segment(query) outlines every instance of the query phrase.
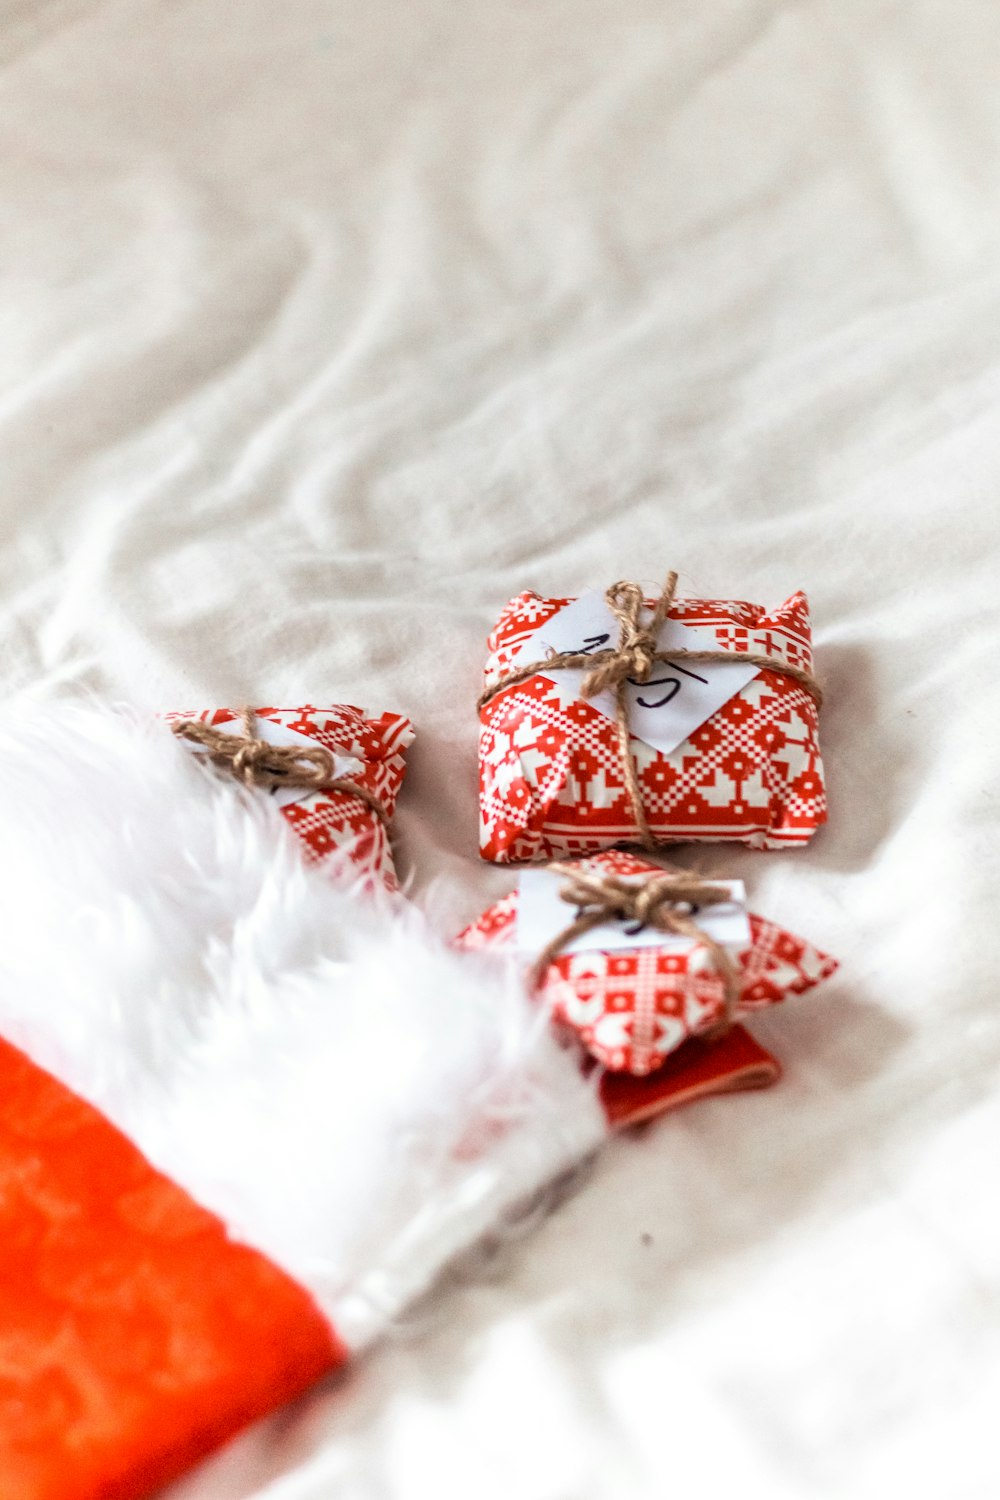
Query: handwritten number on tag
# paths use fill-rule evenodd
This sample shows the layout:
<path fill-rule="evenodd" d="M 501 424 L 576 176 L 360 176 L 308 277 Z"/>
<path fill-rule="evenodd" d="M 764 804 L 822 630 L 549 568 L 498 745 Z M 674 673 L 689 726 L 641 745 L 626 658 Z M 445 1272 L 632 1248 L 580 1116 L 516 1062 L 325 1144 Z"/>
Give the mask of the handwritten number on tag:
<path fill-rule="evenodd" d="M 575 654 L 591 654 L 605 647 L 611 638 L 609 632 L 585 637 L 583 645 Z M 549 659 L 560 654 L 556 646 L 545 643 L 544 658 Z"/>
<path fill-rule="evenodd" d="M 628 679 L 633 686 L 640 686 L 645 688 L 669 685 L 669 689 L 662 697 L 652 702 L 641 696 L 637 697 L 636 701 L 640 706 L 650 709 L 658 709 L 663 707 L 675 697 L 683 685 L 678 677 L 669 676 L 657 679 L 651 679 L 645 683 L 639 683 L 632 679 Z M 683 667 L 673 666 L 672 671 L 681 673 L 707 685 L 708 679 Z"/>
<path fill-rule="evenodd" d="M 630 922 L 618 917 L 615 921 L 625 936 L 634 936 L 646 930 L 648 924 L 638 919 Z M 585 913 L 585 907 L 577 907 L 574 916 L 574 921 L 579 920 Z"/>
<path fill-rule="evenodd" d="M 636 703 L 641 707 L 652 710 L 661 709 L 671 702 L 681 690 L 683 683 L 677 673 L 707 685 L 710 679 L 686 668 L 670 663 L 671 674 L 641 682 L 633 678 L 627 679 L 633 687 L 651 688 L 662 687 L 667 690 L 659 697 L 652 700 L 643 696 L 636 697 Z M 611 639 L 610 631 L 586 636 L 576 654 L 587 655 L 600 651 L 607 647 Z M 546 658 L 557 655 L 557 649 L 548 643 L 545 647 Z"/>
<path fill-rule="evenodd" d="M 667 705 L 681 689 L 682 684 L 679 678 L 666 677 L 657 679 L 651 679 L 645 683 L 639 683 L 629 678 L 630 683 L 634 686 L 650 687 L 665 686 L 669 685 L 668 690 L 664 695 L 655 701 L 651 701 L 642 696 L 638 696 L 636 701 L 640 706 L 650 709 L 658 709 Z"/>

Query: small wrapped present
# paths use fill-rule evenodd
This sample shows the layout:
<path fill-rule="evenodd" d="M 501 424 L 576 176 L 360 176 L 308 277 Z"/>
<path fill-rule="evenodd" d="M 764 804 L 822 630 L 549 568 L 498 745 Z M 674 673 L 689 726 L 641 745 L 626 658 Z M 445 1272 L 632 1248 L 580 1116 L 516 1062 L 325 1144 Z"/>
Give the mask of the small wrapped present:
<path fill-rule="evenodd" d="M 391 712 L 368 718 L 362 709 L 343 704 L 324 708 L 307 705 L 295 708 L 222 709 L 164 714 L 178 736 L 206 755 L 220 768 L 272 795 L 304 846 L 308 863 L 324 863 L 331 871 L 357 873 L 363 882 L 370 880 L 392 891 L 398 888 L 388 830 L 405 772 L 405 752 L 415 735 L 409 719 Z"/>
<path fill-rule="evenodd" d="M 671 573 L 658 599 L 645 599 L 637 584 L 623 583 L 572 600 L 522 593 L 506 605 L 491 636 L 480 707 L 480 848 L 483 858 L 499 863 L 586 855 L 624 842 L 652 849 L 661 843 L 693 840 L 732 840 L 767 849 L 801 847 L 827 818 L 818 736 L 819 687 L 814 676 L 807 598 L 798 592 L 774 611 L 743 601 L 675 599 L 676 574 Z"/>
<path fill-rule="evenodd" d="M 463 949 L 518 948 L 531 963 L 531 982 L 558 1025 L 575 1037 L 588 1056 L 609 1071 L 643 1078 L 657 1070 L 691 1037 L 721 1035 L 736 1018 L 807 991 L 836 971 L 837 961 L 773 923 L 746 911 L 741 881 L 709 882 L 689 872 L 665 870 L 625 851 L 607 851 L 590 859 L 522 870 L 517 889 L 488 908 L 457 940 Z"/>

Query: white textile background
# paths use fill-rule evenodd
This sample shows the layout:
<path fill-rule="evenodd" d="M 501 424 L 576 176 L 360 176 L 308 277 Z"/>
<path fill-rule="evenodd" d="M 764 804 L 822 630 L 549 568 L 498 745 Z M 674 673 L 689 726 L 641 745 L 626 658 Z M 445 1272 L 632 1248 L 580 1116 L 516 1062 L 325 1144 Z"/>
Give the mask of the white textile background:
<path fill-rule="evenodd" d="M 5 692 L 85 687 L 159 706 L 342 700 L 409 711 L 419 730 L 399 815 L 402 871 L 466 919 L 511 882 L 476 861 L 475 695 L 485 633 L 504 599 L 526 586 L 561 593 L 680 568 L 683 591 L 774 601 L 808 588 L 829 702 L 823 720 L 832 823 L 804 854 L 692 853 L 701 868 L 746 879 L 753 904 L 842 957 L 837 981 L 753 1028 L 784 1060 L 786 1078 L 769 1094 L 703 1103 L 613 1146 L 569 1202 L 503 1257 L 496 1277 L 442 1289 L 418 1330 L 237 1443 L 173 1490 L 174 1500 L 601 1500 L 911 1496 L 969 1500 L 1000 1494 L 1000 1455 L 990 1436 L 1000 1396 L 1000 1034 L 997 817 L 1000 387 L 1000 11 L 993 0 L 575 0 L 412 0 L 0 0 L 0 672 Z"/>

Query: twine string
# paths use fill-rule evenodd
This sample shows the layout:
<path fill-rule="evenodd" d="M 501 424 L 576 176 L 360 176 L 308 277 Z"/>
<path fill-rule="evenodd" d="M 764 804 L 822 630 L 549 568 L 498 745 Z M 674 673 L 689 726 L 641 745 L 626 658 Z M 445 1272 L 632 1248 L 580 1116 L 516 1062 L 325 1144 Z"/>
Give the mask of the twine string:
<path fill-rule="evenodd" d="M 259 737 L 255 731 L 257 715 L 251 707 L 240 709 L 240 733 L 232 733 L 199 720 L 174 720 L 170 727 L 179 738 L 204 748 L 211 763 L 245 785 L 270 791 L 279 787 L 347 793 L 363 801 L 384 826 L 388 827 L 388 814 L 378 798 L 366 788 L 348 778 L 336 776 L 334 754 L 324 746 L 303 744 L 276 746 Z"/>
<path fill-rule="evenodd" d="M 590 868 L 555 862 L 547 868 L 565 880 L 559 891 L 561 899 L 576 909 L 577 915 L 541 952 L 529 971 L 529 981 L 534 991 L 541 988 L 550 965 L 564 949 L 585 933 L 610 921 L 619 920 L 686 937 L 703 944 L 724 987 L 724 1011 L 718 1023 L 707 1035 L 719 1035 L 732 1026 L 740 996 L 740 980 L 736 965 L 727 950 L 698 923 L 695 913 L 702 907 L 732 901 L 732 894 L 725 886 L 712 884 L 691 871 L 664 872 L 637 882 Z"/>

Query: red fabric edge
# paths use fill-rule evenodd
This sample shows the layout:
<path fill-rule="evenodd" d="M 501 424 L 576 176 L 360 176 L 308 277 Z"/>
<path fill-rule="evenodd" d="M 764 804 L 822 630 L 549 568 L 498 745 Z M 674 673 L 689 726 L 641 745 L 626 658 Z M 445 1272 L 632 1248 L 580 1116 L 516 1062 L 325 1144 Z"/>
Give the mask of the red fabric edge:
<path fill-rule="evenodd" d="M 643 1077 L 607 1072 L 600 1079 L 599 1094 L 606 1116 L 613 1129 L 626 1128 L 703 1097 L 770 1086 L 780 1078 L 780 1064 L 742 1026 L 736 1025 L 715 1042 L 691 1037 L 653 1073 Z"/>

